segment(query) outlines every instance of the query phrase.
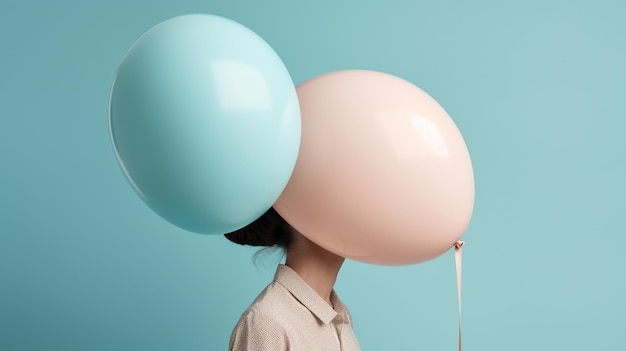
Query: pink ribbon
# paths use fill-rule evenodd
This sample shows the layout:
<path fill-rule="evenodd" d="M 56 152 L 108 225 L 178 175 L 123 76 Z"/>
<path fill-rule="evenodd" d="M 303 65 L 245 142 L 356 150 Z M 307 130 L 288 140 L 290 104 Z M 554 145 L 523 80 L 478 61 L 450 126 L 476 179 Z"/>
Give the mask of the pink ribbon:
<path fill-rule="evenodd" d="M 461 320 L 461 293 L 462 271 L 462 247 L 466 244 L 462 241 L 458 241 L 454 246 L 455 252 L 456 273 L 457 279 L 458 304 L 459 316 L 459 320 L 458 343 L 458 350 L 462 351 L 462 343 Z"/>

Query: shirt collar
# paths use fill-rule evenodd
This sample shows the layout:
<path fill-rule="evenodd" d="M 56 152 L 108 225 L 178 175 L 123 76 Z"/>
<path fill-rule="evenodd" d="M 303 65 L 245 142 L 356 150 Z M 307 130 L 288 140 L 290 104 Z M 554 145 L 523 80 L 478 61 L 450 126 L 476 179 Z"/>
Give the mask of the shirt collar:
<path fill-rule="evenodd" d="M 337 316 L 339 322 L 349 323 L 349 315 L 345 306 L 339 299 L 334 290 L 331 293 L 330 299 L 336 309 L 334 309 L 323 299 L 293 270 L 290 267 L 280 264 L 277 269 L 274 280 L 283 286 L 304 306 L 320 320 L 326 325 Z"/>

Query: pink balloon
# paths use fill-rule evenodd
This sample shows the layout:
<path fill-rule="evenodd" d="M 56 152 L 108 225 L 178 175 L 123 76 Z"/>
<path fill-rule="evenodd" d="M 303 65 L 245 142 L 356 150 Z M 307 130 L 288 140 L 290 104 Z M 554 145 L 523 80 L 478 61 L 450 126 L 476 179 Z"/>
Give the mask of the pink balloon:
<path fill-rule="evenodd" d="M 343 257 L 374 264 L 399 265 L 418 263 L 437 257 L 452 247 L 461 237 L 469 224 L 474 204 L 474 179 L 470 157 L 462 136 L 454 123 L 441 106 L 425 92 L 406 81 L 384 73 L 352 70 L 329 73 L 310 80 L 297 87 L 302 117 L 302 133 L 301 146 L 296 166 L 289 183 L 274 207 L 293 227 L 318 245 Z"/>

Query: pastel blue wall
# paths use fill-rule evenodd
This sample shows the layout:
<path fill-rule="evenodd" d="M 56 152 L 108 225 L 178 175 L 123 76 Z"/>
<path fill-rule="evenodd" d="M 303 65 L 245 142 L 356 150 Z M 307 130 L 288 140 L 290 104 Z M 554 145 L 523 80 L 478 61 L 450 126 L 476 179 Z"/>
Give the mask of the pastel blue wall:
<path fill-rule="evenodd" d="M 131 190 L 114 158 L 107 131 L 107 102 L 114 71 L 126 49 L 143 31 L 168 18 L 194 11 L 231 17 L 264 37 L 283 59 L 296 83 L 329 71 L 353 68 L 381 70 L 404 78 L 425 89 L 447 109 L 465 136 L 475 167 L 477 197 L 474 218 L 465 237 L 464 296 L 464 338 L 466 350 L 626 350 L 626 262 L 623 254 L 626 186 L 626 2 L 620 1 L 239 1 L 1 1 L 0 12 L 0 350 L 225 350 L 230 332 L 240 314 L 272 276 L 278 257 L 260 257 L 257 267 L 251 262 L 254 251 L 237 246 L 220 237 L 191 234 L 173 227 L 151 212 Z M 455 350 L 457 320 L 453 255 L 449 254 L 415 267 L 380 267 L 347 261 L 336 288 L 354 315 L 356 333 L 364 350 Z"/>

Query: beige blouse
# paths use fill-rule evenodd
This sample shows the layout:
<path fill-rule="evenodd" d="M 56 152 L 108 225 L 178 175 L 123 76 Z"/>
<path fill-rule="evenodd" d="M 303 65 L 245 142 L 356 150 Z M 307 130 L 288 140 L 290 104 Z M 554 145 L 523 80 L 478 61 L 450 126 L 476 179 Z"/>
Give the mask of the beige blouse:
<path fill-rule="evenodd" d="M 290 268 L 284 265 L 279 265 L 273 282 L 269 284 L 246 311 L 242 315 L 231 335 L 229 350 L 234 351 L 359 351 L 360 349 L 352 329 L 352 320 L 348 310 L 333 290 L 330 296 L 334 309 L 300 278 L 298 274 Z"/>

